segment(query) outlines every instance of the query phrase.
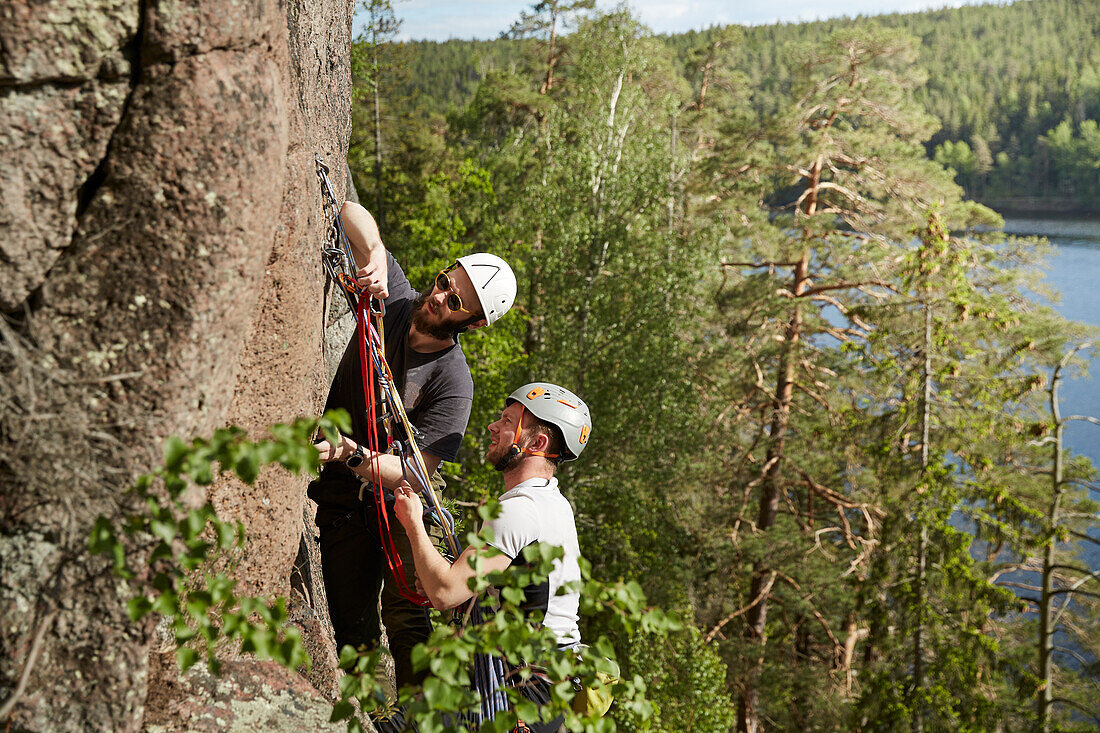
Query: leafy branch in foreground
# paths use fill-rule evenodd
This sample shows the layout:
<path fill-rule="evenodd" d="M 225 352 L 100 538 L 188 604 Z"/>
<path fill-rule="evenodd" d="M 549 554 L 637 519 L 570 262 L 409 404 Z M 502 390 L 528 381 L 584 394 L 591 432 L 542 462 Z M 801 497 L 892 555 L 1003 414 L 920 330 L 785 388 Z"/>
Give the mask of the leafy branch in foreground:
<path fill-rule="evenodd" d="M 175 637 L 180 668 L 187 670 L 205 653 L 210 670 L 216 673 L 221 669 L 215 650 L 219 639 L 240 643 L 240 651 L 293 668 L 310 664 L 297 628 L 286 626 L 287 613 L 284 598 L 272 600 L 236 595 L 236 580 L 228 576 L 222 561 L 243 546 L 245 539 L 243 524 L 221 520 L 209 500 L 198 507 L 188 496 L 191 486 L 210 486 L 218 475 L 231 474 L 251 485 L 265 466 L 277 464 L 296 474 L 318 472 L 318 454 L 310 442 L 318 428 L 333 439 L 339 429 L 351 430 L 347 414 L 337 410 L 318 419 L 304 418 L 270 427 L 271 440 L 249 441 L 244 430 L 234 426 L 218 429 L 210 440 L 197 438 L 188 443 L 175 436 L 166 441 L 164 466 L 139 477 L 131 488 L 143 507 L 118 519 L 99 516 L 90 537 L 90 551 L 112 556 L 116 576 L 137 582 L 133 596 L 126 601 L 129 615 L 134 622 L 153 612 L 162 616 Z"/>
<path fill-rule="evenodd" d="M 209 440 L 197 438 L 188 443 L 174 437 L 166 441 L 164 466 L 137 479 L 131 489 L 142 505 L 122 518 L 98 517 L 90 539 L 90 551 L 112 556 L 116 575 L 134 583 L 126 608 L 134 622 L 152 613 L 159 614 L 173 633 L 181 668 L 187 670 L 203 658 L 216 675 L 221 669 L 216 654 L 219 642 L 238 642 L 240 651 L 293 668 L 311 664 L 297 629 L 287 625 L 285 601 L 236 595 L 236 581 L 227 574 L 226 564 L 246 540 L 242 524 L 221 520 L 209 500 L 196 507 L 189 489 L 210 486 L 218 476 L 231 474 L 251 485 L 264 467 L 277 464 L 294 473 L 317 473 L 319 456 L 309 443 L 318 429 L 334 440 L 337 430 L 350 430 L 346 413 L 338 410 L 319 419 L 303 419 L 270 428 L 272 439 L 253 443 L 239 427 L 219 428 Z M 603 635 L 590 647 L 560 650 L 552 632 L 541 625 L 541 616 L 525 614 L 523 589 L 547 579 L 555 561 L 563 557 L 561 548 L 534 544 L 524 550 L 525 566 L 475 577 L 470 584 L 486 611 L 485 620 L 462 627 L 439 623 L 430 640 L 414 650 L 414 664 L 431 672 L 421 692 L 403 691 L 398 703 L 422 733 L 459 729 L 487 731 L 509 731 L 520 717 L 529 722 L 564 715 L 569 730 L 603 733 L 615 730 L 615 723 L 586 702 L 588 696 L 614 695 L 620 707 L 639 720 L 649 719 L 654 707 L 644 699 L 645 685 L 640 676 L 620 680 L 612 643 Z M 662 635 L 682 627 L 678 620 L 646 605 L 643 591 L 635 581 L 605 584 L 591 578 L 589 564 L 582 560 L 582 580 L 559 592 L 580 592 L 582 614 L 604 616 L 628 634 Z M 347 673 L 340 681 L 341 700 L 334 705 L 332 721 L 346 720 L 349 731 L 363 731 L 361 714 L 385 709 L 390 703 L 374 675 L 381 650 L 368 652 L 346 647 L 340 652 L 340 665 Z M 507 693 L 510 709 L 478 727 L 465 721 L 480 699 L 471 689 L 469 667 L 476 653 L 502 659 L 509 673 Z M 537 673 L 551 681 L 549 703 L 539 707 L 521 695 L 511 682 L 527 682 Z M 494 549 L 472 532 L 467 541 L 482 550 L 472 561 L 479 565 Z M 500 506 L 495 500 L 479 508 L 483 520 Z"/>
<path fill-rule="evenodd" d="M 541 616 L 524 612 L 524 589 L 547 579 L 555 562 L 564 555 L 560 547 L 536 544 L 523 549 L 524 565 L 473 577 L 469 584 L 484 612 L 481 621 L 471 621 L 463 625 L 437 624 L 430 639 L 413 650 L 413 664 L 430 672 L 421 691 L 403 690 L 398 701 L 406 720 L 415 721 L 416 729 L 422 733 L 462 730 L 501 733 L 512 730 L 519 718 L 528 723 L 564 716 L 567 730 L 604 733 L 615 730 L 614 720 L 600 717 L 606 711 L 589 700 L 613 694 L 617 705 L 638 720 L 647 720 L 654 708 L 644 697 L 646 686 L 640 675 L 621 679 L 612 642 L 602 635 L 591 646 L 559 650 L 554 633 L 541 625 Z M 647 607 L 642 589 L 636 582 L 604 583 L 591 578 L 589 564 L 581 559 L 582 579 L 558 592 L 580 592 L 580 614 L 604 616 L 629 635 L 639 632 L 658 637 L 681 628 L 679 620 L 660 610 Z M 361 653 L 347 646 L 341 652 L 341 666 L 350 673 L 341 681 L 342 702 L 337 703 L 332 720 L 347 720 L 349 732 L 361 731 L 352 700 L 364 711 L 383 710 L 388 706 L 372 675 L 378 652 Z M 479 724 L 473 714 L 481 705 L 481 696 L 472 690 L 470 671 L 477 654 L 503 661 L 508 709 Z M 537 675 L 549 682 L 549 703 L 536 705 L 519 691 Z M 480 550 L 472 559 L 475 569 L 497 550 L 487 546 L 484 538 L 470 532 L 466 541 Z M 497 502 L 491 502 L 479 508 L 483 519 L 491 515 Z"/>

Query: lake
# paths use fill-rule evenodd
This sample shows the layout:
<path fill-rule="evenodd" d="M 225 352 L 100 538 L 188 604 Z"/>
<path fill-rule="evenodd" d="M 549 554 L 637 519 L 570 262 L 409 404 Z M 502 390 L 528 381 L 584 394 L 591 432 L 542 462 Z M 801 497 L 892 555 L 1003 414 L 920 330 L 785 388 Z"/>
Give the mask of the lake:
<path fill-rule="evenodd" d="M 1055 247 L 1047 277 L 1048 283 L 1062 295 L 1061 301 L 1054 306 L 1066 318 L 1100 327 L 1100 219 L 1064 218 L 1006 218 L 1005 231 L 1010 234 L 1025 236 L 1045 236 Z M 1074 414 L 1100 417 L 1100 339 L 1096 339 L 1097 348 L 1092 350 L 1089 374 L 1076 376 L 1065 381 L 1061 390 L 1062 416 Z M 1096 466 L 1100 466 L 1100 426 L 1073 420 L 1066 428 L 1066 446 L 1074 453 L 1088 457 Z M 1100 571 L 1100 547 L 1090 544 L 1085 550 L 1090 568 Z M 1100 538 L 1100 525 L 1089 531 L 1091 536 Z M 1092 491 L 1092 498 L 1100 502 L 1100 492 Z"/>

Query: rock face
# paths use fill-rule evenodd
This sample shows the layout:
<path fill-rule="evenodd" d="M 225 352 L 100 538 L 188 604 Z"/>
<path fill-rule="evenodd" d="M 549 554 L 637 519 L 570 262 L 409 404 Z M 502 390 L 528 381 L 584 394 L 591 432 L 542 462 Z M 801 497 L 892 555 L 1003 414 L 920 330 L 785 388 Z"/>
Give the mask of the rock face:
<path fill-rule="evenodd" d="M 151 683 L 144 724 L 147 733 L 161 733 L 184 730 L 205 733 L 241 732 L 292 733 L 307 731 L 339 733 L 347 729 L 344 724 L 330 723 L 332 705 L 299 676 L 273 662 L 259 663 L 227 662 L 216 677 L 200 665 L 181 677 L 173 654 L 154 654 L 151 663 Z"/>
<path fill-rule="evenodd" d="M 318 253 L 325 229 L 313 156 L 318 153 L 334 171 L 342 171 L 350 129 L 350 0 L 65 0 L 47 3 L 0 0 L 0 311 L 0 443 L 0 722 L 31 731 L 130 731 L 145 728 L 146 700 L 157 700 L 160 730 L 188 725 L 162 711 L 183 709 L 203 685 L 167 684 L 168 675 L 148 675 L 152 628 L 128 621 L 108 561 L 87 554 L 88 531 L 98 514 L 117 515 L 128 506 L 125 487 L 158 460 L 164 437 L 204 435 L 229 422 L 258 431 L 264 426 L 319 412 L 325 387 L 322 359 L 322 275 Z M 285 596 L 305 513 L 304 480 L 269 470 L 251 488 L 224 481 L 210 495 L 222 516 L 243 521 L 250 537 L 238 571 L 247 593 Z M 329 676 L 335 676 L 322 613 L 302 622 Z M 241 660 L 238 687 L 254 677 Z M 341 196 L 346 178 L 332 175 Z"/>
<path fill-rule="evenodd" d="M 114 0 L 23 3 L 6 0 L 0 6 L 0 134 L 0 147 L 5 161 L 0 178 L 0 309 L 12 310 L 38 286 L 72 240 L 83 187 L 99 166 L 133 87 L 131 78 L 135 71 L 133 48 L 141 17 L 141 4 L 133 1 Z"/>

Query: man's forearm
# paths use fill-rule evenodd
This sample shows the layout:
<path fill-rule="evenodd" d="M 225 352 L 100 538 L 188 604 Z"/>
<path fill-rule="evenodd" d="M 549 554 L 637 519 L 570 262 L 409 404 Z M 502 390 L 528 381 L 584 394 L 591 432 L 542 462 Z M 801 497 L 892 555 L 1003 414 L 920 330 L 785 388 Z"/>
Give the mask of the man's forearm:
<path fill-rule="evenodd" d="M 409 467 L 403 466 L 400 456 L 387 453 L 374 453 L 362 445 L 364 460 L 357 468 L 348 468 L 359 477 L 370 480 L 374 478 L 374 470 L 380 470 L 382 486 L 392 491 L 405 479 L 417 492 L 425 488 L 416 478 L 416 473 L 412 468 L 415 460 L 410 456 L 406 457 Z M 334 456 L 324 453 L 321 460 L 346 462 L 353 453 L 356 445 L 350 438 L 341 435 L 341 441 Z M 438 467 L 441 462 L 440 458 L 425 451 L 422 455 L 425 463 L 426 478 L 430 480 L 430 476 Z M 326 440 L 322 445 L 329 445 Z"/>
<path fill-rule="evenodd" d="M 350 202 L 345 202 L 341 210 L 341 219 L 350 242 L 357 267 L 365 267 L 369 262 L 380 258 L 384 262 L 385 250 L 376 221 L 370 213 L 363 206 Z"/>
<path fill-rule="evenodd" d="M 470 591 L 465 587 L 452 587 L 452 567 L 433 545 L 422 523 L 414 523 L 412 529 L 405 528 L 410 541 L 417 577 L 434 607 L 441 610 L 453 607 L 470 596 Z"/>
<path fill-rule="evenodd" d="M 374 479 L 375 463 L 381 474 L 381 482 L 384 488 L 391 490 L 395 489 L 406 476 L 406 472 L 403 470 L 401 457 L 391 454 L 376 454 L 364 447 L 364 462 L 352 470 L 357 476 L 367 479 Z M 415 472 L 408 471 L 407 478 L 411 486 L 420 490 L 420 482 L 415 479 Z"/>

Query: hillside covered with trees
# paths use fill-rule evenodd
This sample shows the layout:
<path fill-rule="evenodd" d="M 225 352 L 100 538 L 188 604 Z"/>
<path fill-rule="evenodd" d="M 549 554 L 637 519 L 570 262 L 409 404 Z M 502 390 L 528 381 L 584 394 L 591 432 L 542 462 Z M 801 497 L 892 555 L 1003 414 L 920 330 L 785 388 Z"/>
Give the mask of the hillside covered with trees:
<path fill-rule="evenodd" d="M 1100 108 L 1100 5 L 1048 0 L 860 20 L 654 36 L 625 10 L 598 14 L 583 0 L 541 2 L 516 22 L 512 38 L 492 42 L 396 43 L 395 7 L 375 0 L 364 11 L 369 27 L 353 50 L 356 95 L 350 164 L 362 202 L 375 211 L 387 244 L 417 285 L 464 253 L 482 248 L 509 258 L 521 283 L 516 317 L 462 340 L 476 381 L 474 410 L 460 462 L 448 467 L 451 497 L 473 503 L 500 490 L 484 462 L 488 424 L 513 386 L 535 379 L 561 383 L 581 395 L 593 409 L 593 436 L 583 458 L 558 472 L 576 508 L 581 545 L 598 578 L 638 580 L 652 601 L 689 621 L 677 636 L 620 640 L 624 671 L 643 680 L 657 711 L 650 722 L 613 707 L 619 730 L 696 731 L 1094 730 L 1099 720 L 1100 585 L 1076 554 L 1097 524 L 1097 506 L 1087 499 L 1094 468 L 1063 450 L 1058 382 L 1093 335 L 1036 302 L 1044 245 L 997 236 L 998 215 L 977 201 L 1084 206 L 1096 197 Z"/>
<path fill-rule="evenodd" d="M 774 115 L 798 74 L 799 47 L 859 24 L 901 30 L 921 40 L 916 63 L 928 76 L 914 91 L 914 98 L 943 125 L 925 142 L 929 156 L 957 171 L 957 179 L 970 197 L 998 208 L 1096 211 L 1100 193 L 1100 42 L 1100 4 L 1073 0 L 1028 0 L 1005 5 L 983 5 L 916 13 L 739 28 L 736 49 L 725 62 L 740 74 L 749 105 L 760 116 Z M 481 79 L 494 71 L 510 68 L 520 56 L 523 44 L 512 38 L 493 41 L 416 42 L 408 45 L 409 82 L 426 110 L 439 112 L 463 106 L 471 100 Z M 715 28 L 657 38 L 669 48 L 680 70 L 696 49 L 709 44 L 731 29 Z"/>

